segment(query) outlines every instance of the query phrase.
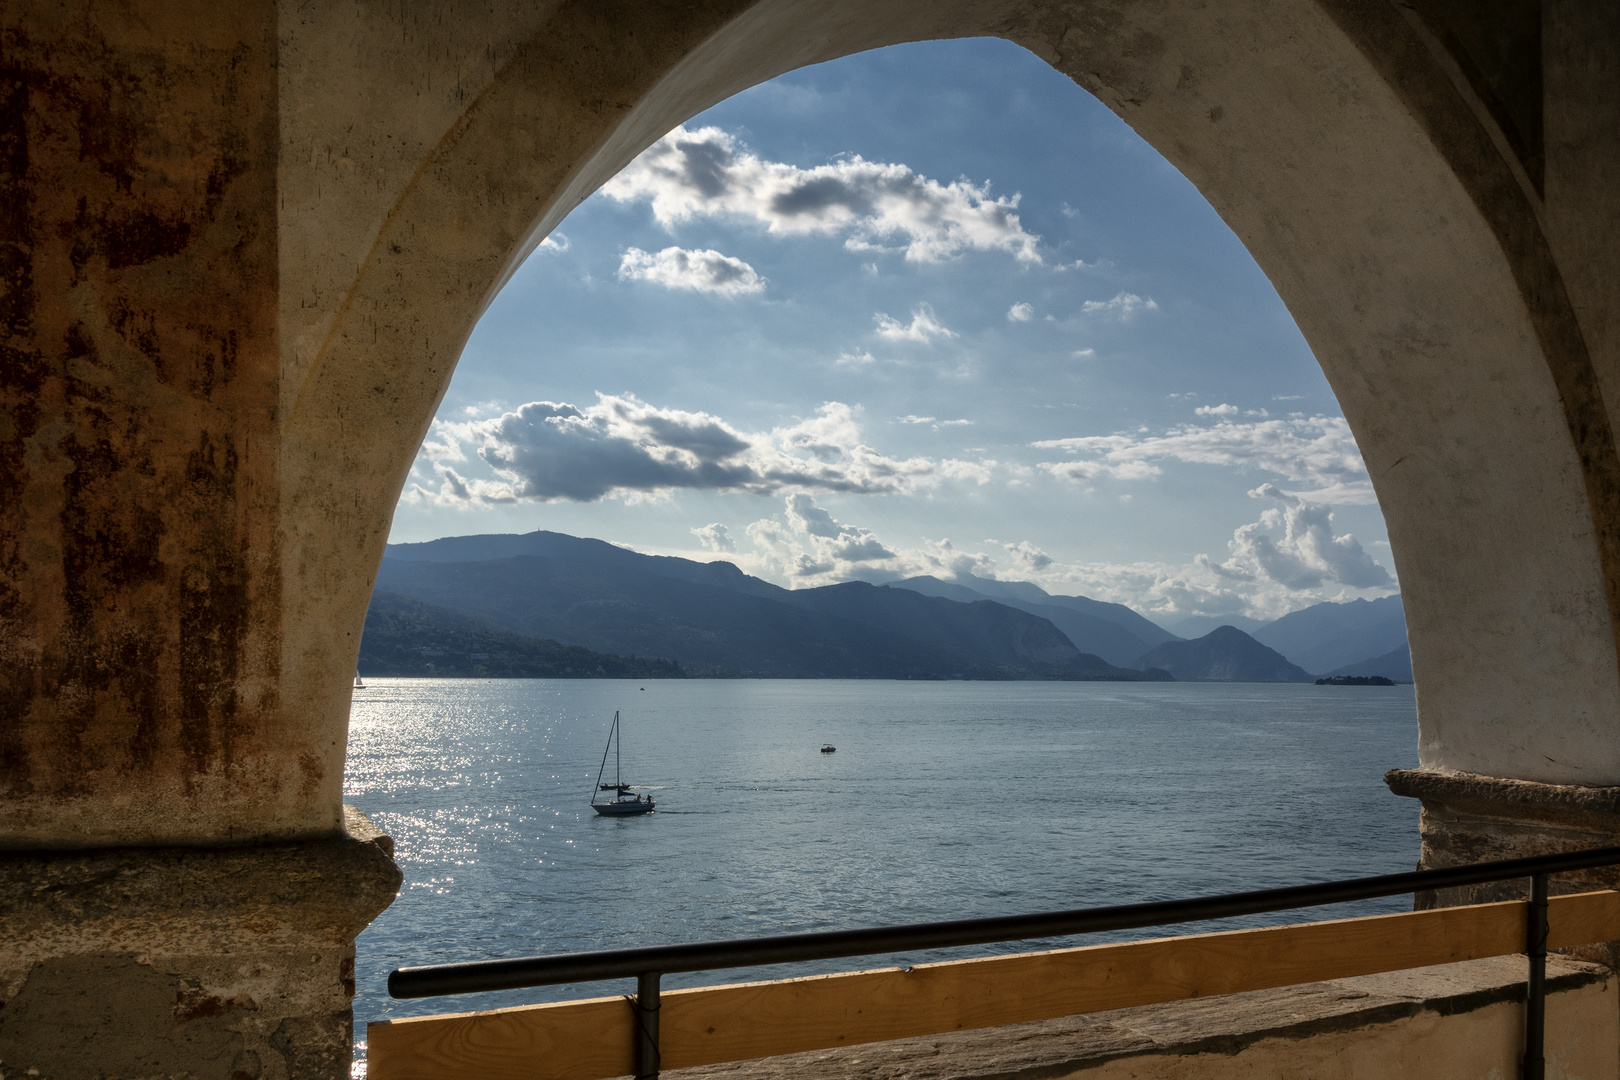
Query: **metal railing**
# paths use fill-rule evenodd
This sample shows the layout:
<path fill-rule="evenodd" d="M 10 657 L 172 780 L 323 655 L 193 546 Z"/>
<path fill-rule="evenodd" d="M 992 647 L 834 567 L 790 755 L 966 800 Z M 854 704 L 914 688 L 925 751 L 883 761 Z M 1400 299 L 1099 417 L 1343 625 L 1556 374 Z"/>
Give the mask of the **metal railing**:
<path fill-rule="evenodd" d="M 1022 915 L 563 954 L 513 959 L 401 968 L 389 973 L 388 990 L 394 998 L 419 998 L 636 977 L 636 1077 L 645 1080 L 658 1077 L 660 981 L 663 974 L 717 970 L 1135 929 L 1282 911 L 1528 877 L 1529 901 L 1525 943 L 1528 960 L 1523 1080 L 1544 1080 L 1545 990 L 1550 875 L 1620 864 L 1620 846 L 1584 851 L 1181 900 L 1098 907 Z"/>

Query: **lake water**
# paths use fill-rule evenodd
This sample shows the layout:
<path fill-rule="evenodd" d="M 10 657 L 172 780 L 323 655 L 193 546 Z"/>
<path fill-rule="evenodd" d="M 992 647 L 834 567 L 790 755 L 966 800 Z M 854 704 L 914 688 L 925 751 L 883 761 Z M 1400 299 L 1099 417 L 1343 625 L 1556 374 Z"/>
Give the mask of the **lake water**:
<path fill-rule="evenodd" d="M 358 939 L 356 1028 L 361 1058 L 366 1021 L 629 991 L 628 981 L 408 1002 L 388 999 L 384 979 L 395 966 L 1034 911 L 1183 897 L 1413 869 L 1418 855 L 1418 803 L 1391 795 L 1380 779 L 1388 768 L 1416 766 L 1414 690 L 1306 685 L 689 680 L 650 682 L 378 679 L 354 695 L 345 796 L 393 836 L 405 881 L 397 901 Z M 622 711 L 625 778 L 659 800 L 653 816 L 603 819 L 587 807 L 614 710 Z M 670 988 L 1041 948 L 1027 943 L 665 979 Z M 1410 902 L 1396 899 L 1220 923 L 1221 928 L 1404 909 Z"/>

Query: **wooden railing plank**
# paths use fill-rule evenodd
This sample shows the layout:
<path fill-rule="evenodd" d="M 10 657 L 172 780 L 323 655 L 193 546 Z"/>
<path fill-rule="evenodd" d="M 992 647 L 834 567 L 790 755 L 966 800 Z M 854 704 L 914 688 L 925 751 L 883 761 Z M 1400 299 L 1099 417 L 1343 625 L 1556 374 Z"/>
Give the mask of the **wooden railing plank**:
<path fill-rule="evenodd" d="M 1549 903 L 1549 929 L 1548 948 L 1558 949 L 1596 942 L 1620 940 L 1620 891 L 1605 891 L 1551 897 Z"/>
<path fill-rule="evenodd" d="M 395 1020 L 367 1025 L 367 1077 L 391 1080 L 595 1080 L 634 1073 L 631 1008 L 621 996 L 476 1012 Z"/>
<path fill-rule="evenodd" d="M 662 996 L 661 1035 L 664 1068 L 672 1069 L 1027 1021 L 1504 955 L 1523 951 L 1527 915 L 1522 900 L 1501 903 L 1068 949 L 766 982 L 669 991 Z M 624 999 L 614 998 L 373 1024 L 368 1027 L 369 1076 L 377 1080 L 596 1080 L 631 1072 L 632 1011 Z M 1553 948 L 1620 938 L 1620 893 L 1607 891 L 1552 898 L 1549 914 Z"/>
<path fill-rule="evenodd" d="M 1524 904 L 1508 903 L 1254 930 L 1245 930 L 955 962 L 783 982 L 751 984 L 665 996 L 662 1023 L 665 1064 L 676 1068 L 1036 1020 L 1490 956 L 1523 949 Z"/>

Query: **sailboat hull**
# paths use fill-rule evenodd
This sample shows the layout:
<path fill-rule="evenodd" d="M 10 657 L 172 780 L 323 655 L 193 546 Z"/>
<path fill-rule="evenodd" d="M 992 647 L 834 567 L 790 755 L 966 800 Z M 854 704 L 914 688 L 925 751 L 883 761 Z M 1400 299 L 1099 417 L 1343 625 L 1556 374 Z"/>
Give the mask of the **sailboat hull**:
<path fill-rule="evenodd" d="M 654 811 L 654 801 L 650 800 L 598 803 L 593 803 L 592 807 L 599 815 L 608 816 L 628 816 L 646 814 Z"/>

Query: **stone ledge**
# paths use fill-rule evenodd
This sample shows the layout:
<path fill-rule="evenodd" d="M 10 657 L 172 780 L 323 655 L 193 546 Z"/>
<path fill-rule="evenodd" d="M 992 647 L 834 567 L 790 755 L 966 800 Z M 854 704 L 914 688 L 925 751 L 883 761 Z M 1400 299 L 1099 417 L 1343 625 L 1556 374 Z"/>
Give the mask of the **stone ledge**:
<path fill-rule="evenodd" d="M 1419 1017 L 1447 1017 L 1524 999 L 1525 958 L 1512 956 L 1052 1020 L 676 1071 L 668 1075 L 688 1080 L 1045 1080 L 1094 1069 L 1116 1060 L 1144 1057 L 1235 1056 L 1265 1039 L 1306 1040 Z M 1548 993 L 1565 993 L 1613 980 L 1601 966 L 1553 957 L 1548 964 Z"/>
<path fill-rule="evenodd" d="M 162 847 L 56 851 L 33 849 L 0 852 L 0 952 L 11 965 L 32 958 L 110 953 L 186 955 L 227 954 L 311 945 L 346 946 L 395 897 L 403 877 L 392 858 L 392 841 L 355 808 L 345 807 L 345 834 L 333 838 L 235 847 Z"/>
<path fill-rule="evenodd" d="M 1604 832 L 1620 832 L 1620 787 L 1551 784 L 1466 773 L 1426 769 L 1399 769 L 1386 772 L 1385 782 L 1394 794 L 1422 800 L 1427 805 L 1441 805 L 1455 812 L 1516 821 L 1527 821 Z"/>

